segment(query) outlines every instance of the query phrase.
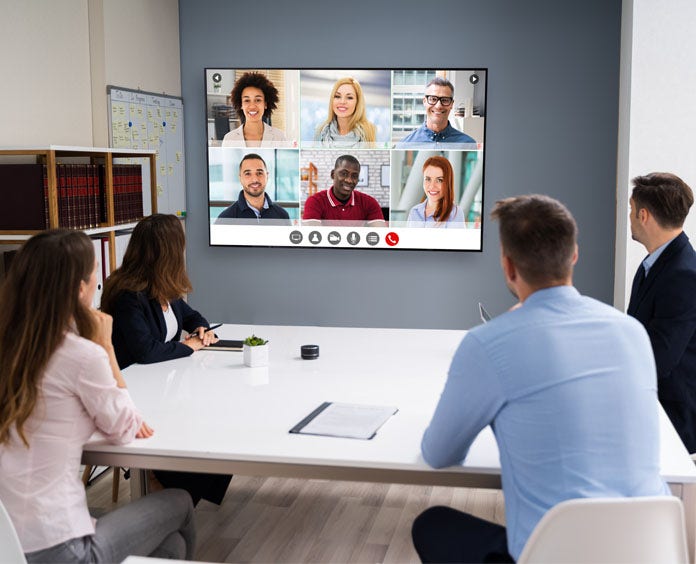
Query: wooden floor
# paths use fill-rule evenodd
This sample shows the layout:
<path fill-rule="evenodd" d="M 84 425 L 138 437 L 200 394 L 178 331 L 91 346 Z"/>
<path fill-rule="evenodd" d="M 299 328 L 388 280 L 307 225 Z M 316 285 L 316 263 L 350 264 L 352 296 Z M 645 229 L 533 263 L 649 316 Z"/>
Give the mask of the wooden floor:
<path fill-rule="evenodd" d="M 419 562 L 411 542 L 410 529 L 414 518 L 423 510 L 434 505 L 447 505 L 504 525 L 504 510 L 502 492 L 495 490 L 403 485 L 234 476 L 221 507 L 202 500 L 196 509 L 198 540 L 196 560 L 212 562 L 333 562 L 338 563 Z M 111 470 L 88 487 L 88 504 L 96 517 L 130 500 L 129 482 L 121 478 L 118 504 L 111 503 Z"/>

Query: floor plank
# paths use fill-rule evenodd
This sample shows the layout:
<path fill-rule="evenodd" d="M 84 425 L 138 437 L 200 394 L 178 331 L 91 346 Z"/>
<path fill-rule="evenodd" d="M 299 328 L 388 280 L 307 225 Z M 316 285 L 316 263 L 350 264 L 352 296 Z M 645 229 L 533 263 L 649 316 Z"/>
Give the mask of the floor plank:
<path fill-rule="evenodd" d="M 195 511 L 198 539 L 196 560 L 211 562 L 281 562 L 306 563 L 419 562 L 411 541 L 411 526 L 415 517 L 422 511 L 434 505 L 447 505 L 504 525 L 504 500 L 501 492 L 494 490 L 349 482 L 234 476 L 221 507 L 202 500 Z M 107 472 L 88 487 L 87 496 L 90 509 L 96 517 L 130 501 L 129 482 L 121 477 L 118 504 L 111 503 L 111 472 Z"/>

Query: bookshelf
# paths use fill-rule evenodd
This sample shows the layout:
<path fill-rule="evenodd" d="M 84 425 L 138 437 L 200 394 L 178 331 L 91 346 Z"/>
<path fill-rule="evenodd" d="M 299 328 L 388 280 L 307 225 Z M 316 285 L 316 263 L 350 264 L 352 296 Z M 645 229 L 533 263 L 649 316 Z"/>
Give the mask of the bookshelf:
<path fill-rule="evenodd" d="M 152 214 L 157 211 L 156 168 L 156 150 L 144 150 L 63 146 L 51 145 L 46 147 L 18 147 L 0 148 L 0 162 L 27 162 L 26 159 L 33 160 L 36 164 L 46 164 L 47 186 L 48 223 L 50 228 L 59 227 L 59 218 L 57 168 L 60 159 L 79 157 L 87 158 L 91 164 L 101 164 L 104 168 L 103 188 L 104 188 L 105 221 L 100 221 L 96 227 L 81 230 L 88 235 L 100 235 L 109 237 L 109 262 L 112 270 L 116 265 L 115 242 L 115 231 L 126 230 L 135 226 L 137 222 L 123 223 L 116 223 L 114 199 L 114 166 L 114 159 L 123 158 L 143 158 L 149 160 L 149 186 L 144 186 L 143 190 L 149 189 Z M 0 230 L 0 244 L 20 244 L 42 230 L 32 229 L 18 229 L 14 230 Z"/>

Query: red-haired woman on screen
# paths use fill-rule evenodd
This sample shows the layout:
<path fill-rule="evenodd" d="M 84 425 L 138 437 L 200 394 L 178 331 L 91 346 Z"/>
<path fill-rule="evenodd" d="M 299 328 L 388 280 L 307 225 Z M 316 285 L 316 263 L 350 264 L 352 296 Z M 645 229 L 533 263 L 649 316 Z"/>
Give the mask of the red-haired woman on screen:
<path fill-rule="evenodd" d="M 463 228 L 465 224 L 464 212 L 454 202 L 454 175 L 452 165 L 446 158 L 439 156 L 434 156 L 427 159 L 423 166 L 423 187 L 425 195 L 423 201 L 410 210 L 407 221 L 407 227 L 434 227 L 449 228 L 456 227 Z"/>

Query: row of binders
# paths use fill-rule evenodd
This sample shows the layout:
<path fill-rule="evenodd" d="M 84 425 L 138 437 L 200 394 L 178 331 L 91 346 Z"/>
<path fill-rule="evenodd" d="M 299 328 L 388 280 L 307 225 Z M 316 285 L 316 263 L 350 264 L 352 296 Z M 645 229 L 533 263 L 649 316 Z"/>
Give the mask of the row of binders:
<path fill-rule="evenodd" d="M 38 230 L 50 227 L 49 218 L 49 193 L 47 169 L 46 164 L 0 164 L 0 230 Z M 58 206 L 58 222 L 60 227 L 83 229 L 95 228 L 107 223 L 105 164 L 56 164 L 56 183 Z M 136 221 L 143 217 L 143 197 L 142 168 L 140 164 L 112 164 L 113 181 L 114 223 L 119 224 Z"/>
<path fill-rule="evenodd" d="M 94 247 L 95 257 L 97 264 L 96 272 L 97 278 L 97 286 L 93 302 L 94 308 L 99 308 L 103 289 L 103 284 L 111 273 L 110 262 L 110 242 L 108 237 L 97 237 L 91 238 Z M 131 235 L 129 231 L 120 231 L 115 233 L 115 245 L 116 269 L 120 266 Z M 19 245 L 13 245 L 11 249 L 0 253 L 0 284 L 6 275 L 12 261 L 17 252 Z"/>
<path fill-rule="evenodd" d="M 103 289 L 103 284 L 111 273 L 110 264 L 110 242 L 108 237 L 92 237 L 92 241 L 94 248 L 97 265 L 97 288 L 94 296 L 93 305 L 97 310 L 100 306 L 101 297 Z M 115 241 L 116 268 L 120 267 L 127 246 L 131 236 L 131 232 L 115 232 Z"/>

